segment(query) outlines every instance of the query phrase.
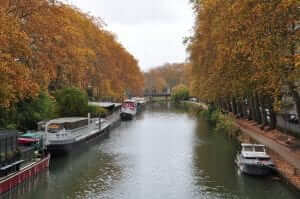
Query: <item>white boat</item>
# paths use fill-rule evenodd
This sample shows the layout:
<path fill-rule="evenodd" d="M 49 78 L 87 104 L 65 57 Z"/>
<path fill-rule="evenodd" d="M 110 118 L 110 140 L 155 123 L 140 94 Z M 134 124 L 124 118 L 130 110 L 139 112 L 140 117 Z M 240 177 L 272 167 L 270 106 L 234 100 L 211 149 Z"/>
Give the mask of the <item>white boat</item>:
<path fill-rule="evenodd" d="M 272 173 L 274 169 L 275 168 L 273 163 L 270 158 L 270 156 L 266 153 L 266 149 L 264 145 L 258 144 L 249 144 L 243 143 L 242 146 L 242 151 L 237 155 L 236 162 L 241 172 L 242 172 L 249 175 L 262 176 L 268 175 Z"/>
<path fill-rule="evenodd" d="M 125 100 L 122 105 L 121 110 L 120 116 L 122 120 L 129 120 L 134 119 L 132 118 L 136 115 L 137 111 L 137 102 L 135 100 L 131 100 L 127 99 L 129 100 Z"/>
<path fill-rule="evenodd" d="M 147 100 L 144 98 L 139 97 L 135 97 L 130 99 L 133 100 L 137 103 L 137 113 L 142 112 L 144 110 L 147 103 Z"/>
<path fill-rule="evenodd" d="M 99 120 L 99 118 L 81 117 L 71 117 L 69 118 L 59 118 L 46 122 L 42 122 L 39 124 L 39 128 L 45 131 L 47 139 L 46 143 L 47 147 L 47 150 L 53 154 L 57 154 L 66 152 L 70 152 L 75 149 L 78 148 L 77 145 L 85 143 L 90 140 L 107 134 L 108 132 L 107 130 L 111 124 L 104 119 Z"/>

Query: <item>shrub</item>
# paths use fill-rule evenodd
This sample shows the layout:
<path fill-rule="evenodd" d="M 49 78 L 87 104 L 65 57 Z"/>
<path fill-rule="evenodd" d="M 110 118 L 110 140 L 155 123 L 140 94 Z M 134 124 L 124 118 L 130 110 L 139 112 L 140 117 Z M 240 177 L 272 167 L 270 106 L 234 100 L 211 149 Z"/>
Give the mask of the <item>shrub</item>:
<path fill-rule="evenodd" d="M 185 86 L 181 84 L 182 85 L 179 85 L 173 88 L 172 91 L 171 99 L 175 102 L 178 102 L 182 100 L 188 100 L 189 98 L 189 89 Z"/>
<path fill-rule="evenodd" d="M 22 101 L 16 104 L 14 109 L 11 109 L 11 113 L 16 116 L 14 116 L 13 120 L 17 123 L 16 127 L 21 130 L 36 129 L 37 125 L 37 122 L 44 120 L 53 118 L 55 115 L 54 111 L 55 107 L 55 103 L 53 99 L 51 98 L 47 92 L 42 92 L 35 98 L 30 98 Z"/>
<path fill-rule="evenodd" d="M 89 112 L 91 115 L 91 117 L 105 117 L 107 115 L 108 111 L 106 109 L 93 105 L 88 105 L 87 111 L 87 115 Z"/>
<path fill-rule="evenodd" d="M 77 88 L 64 88 L 64 89 L 57 91 L 55 95 L 57 104 L 58 112 L 61 117 L 86 116 L 88 107 L 88 98 L 87 93 Z"/>
<path fill-rule="evenodd" d="M 216 132 L 225 132 L 232 135 L 232 134 L 236 134 L 238 132 L 238 128 L 234 126 L 234 120 L 231 116 L 227 115 L 225 115 L 219 110 L 210 106 L 209 106 L 208 110 L 204 110 L 200 112 L 198 116 L 204 119 L 213 127 Z"/>

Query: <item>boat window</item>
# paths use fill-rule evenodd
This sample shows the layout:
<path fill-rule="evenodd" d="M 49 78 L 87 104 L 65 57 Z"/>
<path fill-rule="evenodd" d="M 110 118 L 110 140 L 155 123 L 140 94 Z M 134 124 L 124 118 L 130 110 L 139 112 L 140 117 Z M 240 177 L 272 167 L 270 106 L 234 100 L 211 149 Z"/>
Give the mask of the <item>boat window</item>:
<path fill-rule="evenodd" d="M 261 160 L 270 160 L 270 158 L 266 157 L 262 157 L 257 159 Z"/>
<path fill-rule="evenodd" d="M 260 152 L 264 152 L 265 150 L 264 146 L 255 146 L 255 151 Z"/>
<path fill-rule="evenodd" d="M 245 157 L 245 159 L 250 159 L 254 160 L 258 158 L 254 157 Z"/>
<path fill-rule="evenodd" d="M 251 146 L 244 146 L 244 151 L 253 151 L 253 147 Z"/>
<path fill-rule="evenodd" d="M 60 131 L 62 129 L 59 125 L 53 124 L 54 125 L 49 125 L 48 128 L 48 133 L 56 133 Z"/>
<path fill-rule="evenodd" d="M 135 107 L 135 104 L 132 102 L 125 102 L 127 103 L 123 104 L 123 107 L 129 107 L 127 108 L 134 107 Z"/>

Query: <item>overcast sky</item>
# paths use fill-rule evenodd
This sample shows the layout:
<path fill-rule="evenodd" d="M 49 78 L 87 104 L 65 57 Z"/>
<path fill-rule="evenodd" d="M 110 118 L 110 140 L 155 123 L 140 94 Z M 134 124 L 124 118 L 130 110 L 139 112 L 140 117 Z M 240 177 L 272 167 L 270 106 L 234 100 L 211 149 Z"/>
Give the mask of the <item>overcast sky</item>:
<path fill-rule="evenodd" d="M 161 65 L 167 62 L 183 62 L 186 58 L 185 46 L 183 44 L 183 38 L 190 35 L 194 21 L 193 12 L 188 0 L 104 0 L 68 0 L 67 2 L 71 3 L 85 12 L 97 17 L 101 17 L 107 25 L 106 29 L 112 31 L 127 50 L 134 55 L 139 62 L 142 70 L 146 71 L 156 66 Z"/>

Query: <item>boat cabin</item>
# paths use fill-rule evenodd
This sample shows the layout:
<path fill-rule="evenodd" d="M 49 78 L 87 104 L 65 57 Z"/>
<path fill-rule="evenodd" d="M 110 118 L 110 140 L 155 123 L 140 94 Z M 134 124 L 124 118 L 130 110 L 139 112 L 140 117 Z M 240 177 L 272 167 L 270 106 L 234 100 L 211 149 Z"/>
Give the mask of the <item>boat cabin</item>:
<path fill-rule="evenodd" d="M 135 109 L 137 105 L 136 101 L 134 100 L 125 100 L 122 105 L 122 109 L 123 108 Z"/>
<path fill-rule="evenodd" d="M 0 177 L 2 177 L 14 172 L 18 171 L 20 168 L 21 163 L 25 162 L 24 161 L 20 159 L 21 155 L 17 145 L 17 138 L 18 136 L 17 131 L 11 130 L 0 130 Z"/>
<path fill-rule="evenodd" d="M 47 129 L 48 131 L 48 133 L 52 133 L 54 134 L 59 132 L 63 130 L 72 130 L 84 127 L 88 125 L 88 123 L 89 119 L 84 117 L 71 117 L 69 118 L 60 118 L 48 121 L 49 125 Z M 45 121 L 38 123 L 38 129 L 41 131 L 45 131 L 45 127 L 46 123 Z"/>
<path fill-rule="evenodd" d="M 260 144 L 242 144 L 242 149 L 241 153 L 244 158 L 249 159 L 267 160 L 268 160 L 271 158 L 267 155 L 265 146 Z"/>

